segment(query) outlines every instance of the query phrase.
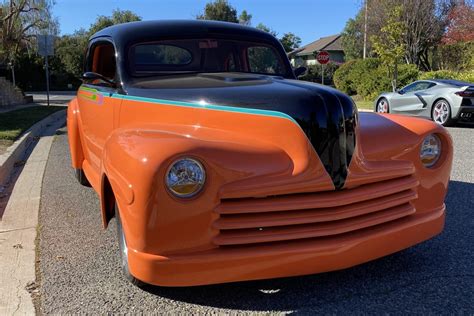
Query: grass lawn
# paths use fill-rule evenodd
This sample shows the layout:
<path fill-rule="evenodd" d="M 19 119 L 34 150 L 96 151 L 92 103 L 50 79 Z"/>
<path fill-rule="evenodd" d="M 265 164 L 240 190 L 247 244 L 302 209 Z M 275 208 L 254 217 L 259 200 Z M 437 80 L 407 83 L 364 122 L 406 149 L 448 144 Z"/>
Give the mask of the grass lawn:
<path fill-rule="evenodd" d="M 355 100 L 354 101 L 359 109 L 372 110 L 373 112 L 374 107 L 374 103 L 373 101 Z"/>
<path fill-rule="evenodd" d="M 8 146 L 30 127 L 47 116 L 59 110 L 66 109 L 62 106 L 34 106 L 2 113 L 0 113 L 0 146 L 4 147 Z"/>

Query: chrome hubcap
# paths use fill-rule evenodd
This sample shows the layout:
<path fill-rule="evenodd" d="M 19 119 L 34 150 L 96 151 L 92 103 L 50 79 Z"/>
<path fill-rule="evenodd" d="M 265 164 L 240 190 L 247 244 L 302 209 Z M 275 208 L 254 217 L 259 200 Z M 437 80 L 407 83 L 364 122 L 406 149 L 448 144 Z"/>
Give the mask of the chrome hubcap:
<path fill-rule="evenodd" d="M 380 101 L 379 102 L 377 108 L 377 112 L 380 113 L 388 113 L 388 105 L 387 101 L 383 100 L 382 100 Z"/>
<path fill-rule="evenodd" d="M 443 124 L 448 120 L 450 112 L 449 107 L 449 105 L 444 101 L 440 101 L 435 104 L 433 112 L 433 119 L 436 123 Z"/>

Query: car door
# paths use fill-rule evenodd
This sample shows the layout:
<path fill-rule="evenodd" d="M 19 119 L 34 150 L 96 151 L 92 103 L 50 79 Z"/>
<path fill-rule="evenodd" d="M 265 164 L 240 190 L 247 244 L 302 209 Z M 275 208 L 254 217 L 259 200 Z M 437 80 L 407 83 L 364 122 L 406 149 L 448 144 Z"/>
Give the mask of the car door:
<path fill-rule="evenodd" d="M 394 98 L 394 102 L 393 112 L 402 112 L 409 113 L 413 115 L 417 115 L 418 113 L 423 111 L 426 107 L 426 103 L 422 97 L 424 91 L 432 87 L 435 84 L 427 81 L 417 81 L 399 90 L 398 95 Z"/>
<path fill-rule="evenodd" d="M 86 73 L 99 74 L 96 78 L 85 81 L 78 90 L 77 98 L 82 126 L 82 133 L 85 161 L 83 168 L 89 180 L 94 180 L 94 176 L 98 177 L 100 173 L 102 154 L 106 140 L 114 128 L 114 117 L 118 115 L 120 109 L 121 99 L 112 97 L 117 93 L 117 89 L 114 83 L 118 81 L 116 69 L 116 57 L 114 45 L 110 40 L 98 38 L 90 43 L 86 58 L 85 69 Z"/>

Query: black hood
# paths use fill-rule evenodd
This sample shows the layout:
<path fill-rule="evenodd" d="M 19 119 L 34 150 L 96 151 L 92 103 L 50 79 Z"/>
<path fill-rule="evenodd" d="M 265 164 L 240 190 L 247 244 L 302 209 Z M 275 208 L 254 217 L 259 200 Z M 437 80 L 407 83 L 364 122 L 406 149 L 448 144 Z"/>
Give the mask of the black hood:
<path fill-rule="evenodd" d="M 329 87 L 296 80 L 290 80 L 282 78 L 238 73 L 218 73 L 214 74 L 201 74 L 148 79 L 139 79 L 124 87 L 126 94 L 136 96 L 177 101 L 192 102 L 207 101 L 205 103 L 246 108 L 279 111 L 291 116 L 300 126 L 314 147 L 331 178 L 336 189 L 343 188 L 347 174 L 347 170 L 355 149 L 355 127 L 357 123 L 357 110 L 351 98 L 336 90 Z"/>

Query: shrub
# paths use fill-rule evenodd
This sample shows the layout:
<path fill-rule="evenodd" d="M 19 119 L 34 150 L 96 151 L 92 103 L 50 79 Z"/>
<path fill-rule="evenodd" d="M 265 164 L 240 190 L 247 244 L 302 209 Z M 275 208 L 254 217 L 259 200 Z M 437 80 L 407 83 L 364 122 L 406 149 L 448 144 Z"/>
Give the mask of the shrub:
<path fill-rule="evenodd" d="M 308 68 L 307 73 L 303 76 L 300 77 L 301 80 L 309 81 L 319 83 L 321 83 L 321 65 L 313 65 L 306 67 Z M 324 66 L 324 83 L 328 85 L 333 84 L 333 78 L 334 74 L 339 67 L 339 64 L 333 63 L 329 63 Z"/>
<path fill-rule="evenodd" d="M 357 61 L 355 60 L 349 60 L 343 64 L 335 71 L 333 79 L 336 88 L 346 93 L 346 94 L 353 95 L 356 93 L 355 89 L 353 88 L 353 84 L 349 77 L 351 71 L 354 65 Z"/>
<path fill-rule="evenodd" d="M 368 58 L 364 60 L 360 59 L 350 61 L 342 65 L 336 72 L 334 77 L 334 81 L 338 89 L 348 94 L 352 95 L 356 94 L 367 100 L 371 100 L 381 93 L 387 91 L 391 91 L 391 80 L 389 76 L 387 68 L 380 64 L 380 60 L 375 58 Z M 418 79 L 419 72 L 415 65 L 399 65 L 398 74 L 398 86 L 400 87 Z"/>
<path fill-rule="evenodd" d="M 439 46 L 437 51 L 435 52 L 434 57 L 437 62 L 437 66 L 442 69 L 445 69 L 455 71 L 465 71 L 474 70 L 474 41 L 469 42 L 461 42 L 453 44 Z"/>
<path fill-rule="evenodd" d="M 419 79 L 451 79 L 469 82 L 470 83 L 474 83 L 474 70 L 466 71 L 462 72 L 458 72 L 446 70 L 440 70 L 438 71 L 434 71 L 426 72 L 422 73 L 419 77 Z"/>

